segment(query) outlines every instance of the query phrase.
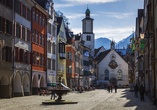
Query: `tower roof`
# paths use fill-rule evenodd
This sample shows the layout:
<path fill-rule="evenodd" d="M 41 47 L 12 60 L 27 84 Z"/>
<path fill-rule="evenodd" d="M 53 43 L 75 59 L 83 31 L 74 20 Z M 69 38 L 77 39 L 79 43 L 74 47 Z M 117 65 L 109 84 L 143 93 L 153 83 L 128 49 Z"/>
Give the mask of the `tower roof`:
<path fill-rule="evenodd" d="M 90 13 L 90 11 L 87 7 L 86 13 Z"/>

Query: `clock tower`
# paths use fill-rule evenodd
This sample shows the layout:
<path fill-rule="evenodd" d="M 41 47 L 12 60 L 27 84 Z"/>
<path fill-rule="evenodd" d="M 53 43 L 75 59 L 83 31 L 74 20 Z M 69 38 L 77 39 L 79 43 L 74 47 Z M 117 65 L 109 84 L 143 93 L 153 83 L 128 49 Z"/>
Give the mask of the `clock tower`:
<path fill-rule="evenodd" d="M 95 37 L 95 36 L 93 32 L 93 20 L 95 19 L 90 18 L 90 9 L 89 11 L 88 6 L 85 13 L 85 17 L 82 21 L 82 38 L 85 42 L 84 45 L 92 49 L 94 49 Z"/>

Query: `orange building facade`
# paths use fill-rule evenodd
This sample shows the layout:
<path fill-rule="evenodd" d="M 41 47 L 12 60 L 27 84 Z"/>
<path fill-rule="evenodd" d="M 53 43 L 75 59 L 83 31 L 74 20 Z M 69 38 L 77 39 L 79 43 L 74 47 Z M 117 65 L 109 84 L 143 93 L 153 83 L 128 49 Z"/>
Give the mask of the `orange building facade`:
<path fill-rule="evenodd" d="M 42 89 L 46 88 L 46 77 L 47 65 L 46 61 L 47 57 L 47 21 L 48 13 L 41 7 L 37 4 L 32 9 L 32 94 L 37 94 L 39 88 Z M 36 3 L 35 1 L 34 3 Z"/>
<path fill-rule="evenodd" d="M 67 56 L 66 61 L 66 71 L 67 85 L 69 87 L 73 87 L 74 85 L 73 86 L 74 82 L 75 67 L 75 55 L 76 49 L 74 45 L 70 44 L 66 45 L 66 58 Z"/>

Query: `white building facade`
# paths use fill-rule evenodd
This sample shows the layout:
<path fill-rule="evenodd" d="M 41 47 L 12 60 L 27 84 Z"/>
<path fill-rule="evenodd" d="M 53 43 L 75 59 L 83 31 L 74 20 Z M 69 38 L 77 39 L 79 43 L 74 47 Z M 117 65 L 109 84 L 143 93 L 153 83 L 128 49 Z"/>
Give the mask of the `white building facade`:
<path fill-rule="evenodd" d="M 50 1 L 46 3 L 46 7 L 48 12 L 50 16 L 48 20 L 47 18 L 47 24 L 48 22 L 47 29 L 47 88 L 49 89 L 53 87 L 51 86 L 55 86 L 56 82 L 56 77 L 57 73 L 56 75 L 57 65 L 56 67 L 57 63 L 57 55 L 56 57 L 57 50 L 57 26 L 54 21 L 55 19 L 55 10 L 53 8 L 53 1 Z"/>
<path fill-rule="evenodd" d="M 123 59 L 120 55 L 120 54 L 116 52 L 114 48 L 110 48 L 112 49 L 105 51 L 101 53 L 97 56 L 97 59 L 99 59 L 98 67 L 98 71 L 99 77 L 98 75 L 99 80 L 103 80 L 107 82 L 109 84 L 117 85 L 119 87 L 124 87 L 124 86 L 129 84 L 128 75 L 128 65 Z M 102 56 L 104 57 L 101 57 Z"/>

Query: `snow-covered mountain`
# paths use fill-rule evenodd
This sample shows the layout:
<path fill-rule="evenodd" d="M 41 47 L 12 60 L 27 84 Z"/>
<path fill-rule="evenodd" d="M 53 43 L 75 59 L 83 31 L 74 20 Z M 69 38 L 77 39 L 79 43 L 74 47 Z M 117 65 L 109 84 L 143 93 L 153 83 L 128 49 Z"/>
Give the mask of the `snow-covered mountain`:
<path fill-rule="evenodd" d="M 100 48 L 98 47 L 104 46 L 105 49 L 110 49 L 110 42 L 112 41 L 107 38 L 97 38 L 99 39 L 95 39 L 95 48 Z M 122 40 L 117 43 L 115 43 L 115 46 L 117 50 L 118 48 L 121 49 L 124 47 L 127 48 L 127 44 L 131 43 L 130 42 L 130 38 L 132 38 L 132 35 L 135 33 L 132 34 L 126 38 Z"/>

